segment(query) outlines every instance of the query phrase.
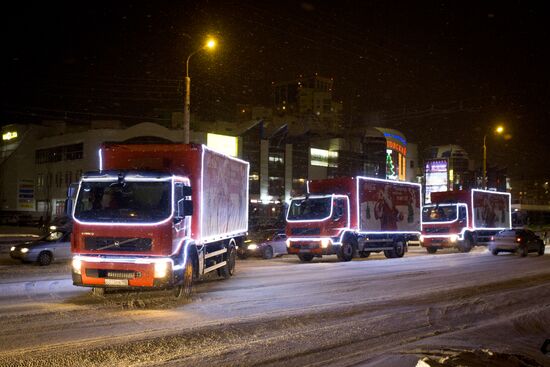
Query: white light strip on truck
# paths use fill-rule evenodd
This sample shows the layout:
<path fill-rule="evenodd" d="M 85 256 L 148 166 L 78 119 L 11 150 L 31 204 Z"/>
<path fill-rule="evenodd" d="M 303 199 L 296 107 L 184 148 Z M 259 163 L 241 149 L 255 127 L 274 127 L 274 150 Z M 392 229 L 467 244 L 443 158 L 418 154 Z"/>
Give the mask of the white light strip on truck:
<path fill-rule="evenodd" d="M 358 176 L 356 184 L 356 194 L 357 198 L 356 202 L 357 210 L 357 228 L 360 229 L 360 219 L 359 190 L 359 184 L 360 180 L 373 181 L 383 182 L 402 185 L 415 186 L 419 188 L 418 193 L 418 200 L 420 211 L 420 226 L 422 229 L 422 208 L 420 204 L 421 202 L 421 184 L 391 180 L 383 179 L 373 178 L 362 176 Z M 420 231 L 359 231 L 356 233 L 365 234 L 420 234 Z"/>
<path fill-rule="evenodd" d="M 229 155 L 218 152 L 208 148 L 206 145 L 202 145 L 201 158 L 200 192 L 200 213 L 199 217 L 200 231 L 201 237 L 203 233 L 202 223 L 203 224 L 204 183 L 204 161 L 205 151 L 207 150 L 212 153 L 217 154 L 232 160 L 242 163 L 246 165 L 246 200 L 245 205 L 246 215 L 245 228 L 234 231 L 230 233 L 227 233 L 215 235 L 205 238 L 201 238 L 200 242 L 201 244 L 217 238 L 219 237 L 220 240 L 224 239 L 229 238 L 234 235 L 245 233 L 248 231 L 248 217 L 249 195 L 249 186 L 248 182 L 249 178 L 249 162 L 233 157 Z"/>
<path fill-rule="evenodd" d="M 471 201 L 473 218 L 472 219 L 472 226 L 474 230 L 502 230 L 511 228 L 512 219 L 511 206 L 511 194 L 509 193 L 499 192 L 486 190 L 476 189 L 471 189 Z M 489 193 L 491 194 L 506 195 L 508 196 L 508 205 L 509 227 L 486 228 L 484 227 L 476 227 L 475 220 L 475 215 L 474 196 L 474 192 Z"/>
<path fill-rule="evenodd" d="M 174 206 L 174 194 L 175 180 L 185 182 L 189 182 L 188 178 L 179 176 L 175 176 L 167 177 L 160 179 L 156 179 L 142 180 L 141 175 L 137 181 L 162 181 L 171 180 L 172 182 L 171 189 L 172 193 L 171 200 L 171 212 L 169 217 L 161 221 L 157 222 L 139 222 L 137 223 L 133 222 L 129 223 L 119 222 L 90 222 L 78 220 L 75 216 L 76 205 L 73 206 L 72 216 L 75 221 L 80 224 L 88 225 L 109 226 L 127 226 L 131 227 L 140 226 L 155 226 L 167 223 L 168 222 L 173 219 L 175 209 Z M 77 196 L 76 201 L 78 201 L 78 197 L 80 195 L 82 181 L 89 181 L 95 182 L 97 180 L 91 179 L 84 180 L 83 178 L 79 184 L 78 196 Z"/>

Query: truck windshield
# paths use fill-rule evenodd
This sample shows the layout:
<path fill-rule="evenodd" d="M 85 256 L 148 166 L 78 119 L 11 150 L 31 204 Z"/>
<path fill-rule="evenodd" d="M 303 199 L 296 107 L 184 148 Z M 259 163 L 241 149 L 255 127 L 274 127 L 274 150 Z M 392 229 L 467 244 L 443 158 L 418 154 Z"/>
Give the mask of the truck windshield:
<path fill-rule="evenodd" d="M 103 182 L 83 181 L 77 199 L 74 217 L 79 220 L 85 221 L 117 223 L 122 222 L 156 222 L 168 218 L 171 213 L 171 181 L 153 182 Z"/>
<path fill-rule="evenodd" d="M 288 214 L 287 219 L 292 220 L 313 220 L 324 219 L 330 216 L 331 202 L 331 197 L 325 197 L 323 198 L 319 198 L 297 199 L 292 200 L 290 206 Z"/>
<path fill-rule="evenodd" d="M 444 205 L 440 206 L 434 205 L 424 206 L 422 212 L 422 220 L 424 223 L 431 222 L 454 221 L 458 218 L 457 211 L 457 205 Z"/>

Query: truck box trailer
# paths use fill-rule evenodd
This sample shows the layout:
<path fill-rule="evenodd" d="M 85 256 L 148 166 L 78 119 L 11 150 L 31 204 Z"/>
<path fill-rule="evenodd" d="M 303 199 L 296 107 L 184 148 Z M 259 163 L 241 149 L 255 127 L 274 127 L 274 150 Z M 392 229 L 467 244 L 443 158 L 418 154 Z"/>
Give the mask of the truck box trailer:
<path fill-rule="evenodd" d="M 216 152 L 203 145 L 189 144 L 104 144 L 99 151 L 100 164 L 99 171 L 85 173 L 81 179 L 73 210 L 74 223 L 72 243 L 73 261 L 72 268 L 74 285 L 92 287 L 99 294 L 106 288 L 175 288 L 177 296 L 187 296 L 191 291 L 193 281 L 215 270 L 222 276 L 229 277 L 234 273 L 236 247 L 242 243 L 248 229 L 248 163 Z"/>
<path fill-rule="evenodd" d="M 387 258 L 402 257 L 407 250 L 407 243 L 412 240 L 417 241 L 421 230 L 421 188 L 419 184 L 357 176 L 308 181 L 308 195 L 291 199 L 287 215 L 286 229 L 288 253 L 297 255 L 303 261 L 310 261 L 315 257 L 325 255 L 336 254 L 340 260 L 349 261 L 355 256 L 367 257 L 372 252 L 383 251 Z"/>
<path fill-rule="evenodd" d="M 491 236 L 502 230 L 511 228 L 511 197 L 509 193 L 474 189 L 466 191 L 457 191 L 435 192 L 431 193 L 431 204 L 424 206 L 422 214 L 423 226 L 421 241 L 421 245 L 426 248 L 429 253 L 435 253 L 438 249 L 455 247 L 464 252 L 469 252 L 474 246 L 488 242 Z"/>

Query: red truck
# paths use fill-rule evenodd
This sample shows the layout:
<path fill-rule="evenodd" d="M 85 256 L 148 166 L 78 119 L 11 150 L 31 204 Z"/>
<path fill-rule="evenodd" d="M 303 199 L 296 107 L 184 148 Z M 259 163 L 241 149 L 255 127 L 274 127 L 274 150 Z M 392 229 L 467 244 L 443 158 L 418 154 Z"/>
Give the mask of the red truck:
<path fill-rule="evenodd" d="M 341 261 L 349 261 L 356 256 L 367 257 L 372 252 L 384 251 L 385 256 L 389 258 L 402 257 L 407 250 L 407 243 L 412 240 L 417 241 L 421 230 L 421 188 L 419 184 L 357 176 L 308 181 L 307 196 L 293 198 L 290 202 L 286 219 L 287 248 L 289 253 L 298 255 L 300 261 L 309 262 L 315 257 L 336 254 Z"/>
<path fill-rule="evenodd" d="M 94 293 L 103 294 L 106 288 L 128 288 L 141 289 L 174 288 L 177 297 L 186 297 L 191 293 L 193 281 L 215 270 L 223 277 L 231 277 L 235 268 L 236 247 L 242 244 L 248 228 L 248 176 L 249 166 L 247 162 L 212 151 L 203 145 L 189 144 L 104 144 L 99 151 L 100 164 L 99 171 L 85 173 L 81 179 L 72 214 L 74 219 L 71 247 L 73 253 L 72 270 L 73 284 L 77 286 L 93 287 Z"/>
<path fill-rule="evenodd" d="M 455 191 L 435 192 L 431 193 L 431 204 L 423 207 L 422 214 L 423 227 L 421 239 L 421 245 L 426 248 L 428 253 L 435 253 L 439 249 L 453 247 L 457 248 L 462 252 L 469 252 L 474 246 L 488 242 L 492 236 L 499 231 L 511 228 L 511 197 L 509 193 L 473 189 L 468 191 Z"/>

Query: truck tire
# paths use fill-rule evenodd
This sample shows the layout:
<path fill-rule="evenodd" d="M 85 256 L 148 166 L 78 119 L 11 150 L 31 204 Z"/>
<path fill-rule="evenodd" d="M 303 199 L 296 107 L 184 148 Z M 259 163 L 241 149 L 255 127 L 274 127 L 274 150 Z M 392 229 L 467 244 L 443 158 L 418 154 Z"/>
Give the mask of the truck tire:
<path fill-rule="evenodd" d="M 368 258 L 370 256 L 371 252 L 369 251 L 363 251 L 360 253 L 360 257 L 363 258 Z"/>
<path fill-rule="evenodd" d="M 405 245 L 403 241 L 399 240 L 394 242 L 394 246 L 392 250 L 386 250 L 384 251 L 384 255 L 388 258 L 400 258 L 404 256 L 405 252 Z"/>
<path fill-rule="evenodd" d="M 540 256 L 543 256 L 545 251 L 545 246 L 543 242 L 542 244 L 541 242 L 540 247 L 538 251 L 538 255 Z"/>
<path fill-rule="evenodd" d="M 234 246 L 230 244 L 227 250 L 226 263 L 226 265 L 220 268 L 219 275 L 224 278 L 226 279 L 234 275 L 235 274 L 236 252 L 235 246 Z"/>
<path fill-rule="evenodd" d="M 436 253 L 438 249 L 435 247 L 427 247 L 426 250 L 429 254 L 434 254 Z"/>
<path fill-rule="evenodd" d="M 346 240 L 348 241 L 343 242 L 338 252 L 337 251 L 337 256 L 340 261 L 351 261 L 353 257 L 354 248 L 352 243 L 350 240 Z"/>
<path fill-rule="evenodd" d="M 297 255 L 300 260 L 300 261 L 305 262 L 311 262 L 314 256 L 310 254 L 299 254 Z"/>
<path fill-rule="evenodd" d="M 467 253 L 470 252 L 473 246 L 471 237 L 468 235 L 467 234 L 462 242 L 459 242 L 458 247 L 459 251 L 463 253 Z"/>
<path fill-rule="evenodd" d="M 176 299 L 186 299 L 190 298 L 193 290 L 194 270 L 194 260 L 190 257 L 185 264 L 183 278 L 183 283 L 174 288 L 174 295 Z"/>
<path fill-rule="evenodd" d="M 496 249 L 492 249 L 491 252 L 493 255 L 497 256 L 499 254 L 499 250 L 495 248 Z"/>

